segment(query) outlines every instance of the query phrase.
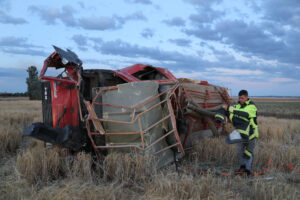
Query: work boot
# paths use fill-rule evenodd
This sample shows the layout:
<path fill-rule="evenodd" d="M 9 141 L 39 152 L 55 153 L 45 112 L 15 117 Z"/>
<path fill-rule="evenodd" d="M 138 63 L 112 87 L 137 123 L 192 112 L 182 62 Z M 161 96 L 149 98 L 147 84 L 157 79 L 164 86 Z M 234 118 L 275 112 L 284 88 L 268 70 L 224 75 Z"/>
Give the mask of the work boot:
<path fill-rule="evenodd" d="M 246 168 L 245 169 L 245 165 L 241 165 L 239 169 L 234 171 L 237 173 L 238 172 L 245 172 Z"/>
<path fill-rule="evenodd" d="M 246 168 L 245 172 L 247 176 L 248 176 L 252 175 L 250 170 L 247 170 Z"/>
<path fill-rule="evenodd" d="M 245 165 L 241 165 L 239 169 L 235 171 L 235 174 L 238 175 L 247 175 L 247 176 L 251 175 L 251 171 L 247 169 L 246 169 Z"/>

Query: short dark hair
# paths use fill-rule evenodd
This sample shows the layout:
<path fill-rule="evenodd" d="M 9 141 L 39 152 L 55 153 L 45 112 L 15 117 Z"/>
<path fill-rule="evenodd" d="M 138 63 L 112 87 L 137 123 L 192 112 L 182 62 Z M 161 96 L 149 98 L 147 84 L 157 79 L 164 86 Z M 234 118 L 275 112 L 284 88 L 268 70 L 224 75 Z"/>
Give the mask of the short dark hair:
<path fill-rule="evenodd" d="M 240 90 L 238 95 L 241 96 L 243 95 L 248 96 L 248 94 L 247 90 Z"/>

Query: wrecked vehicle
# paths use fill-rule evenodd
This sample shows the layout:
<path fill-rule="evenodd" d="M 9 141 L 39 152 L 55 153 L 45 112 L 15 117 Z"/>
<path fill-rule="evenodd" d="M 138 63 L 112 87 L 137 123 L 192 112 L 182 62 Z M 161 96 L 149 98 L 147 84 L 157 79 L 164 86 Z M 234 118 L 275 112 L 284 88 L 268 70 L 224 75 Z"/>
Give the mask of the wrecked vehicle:
<path fill-rule="evenodd" d="M 205 81 L 198 81 L 186 79 L 178 79 L 167 69 L 140 64 L 136 64 L 119 70 L 89 69 L 83 69 L 81 61 L 73 51 L 66 51 L 54 46 L 55 51 L 45 60 L 39 77 L 42 83 L 42 101 L 43 123 L 34 123 L 28 129 L 24 131 L 23 135 L 30 136 L 55 145 L 66 148 L 71 152 L 86 151 L 91 152 L 99 159 L 108 154 L 115 151 L 130 152 L 157 156 L 159 166 L 163 166 L 185 155 L 185 148 L 190 147 L 194 141 L 213 135 L 220 135 L 222 130 L 222 124 L 215 123 L 212 112 L 224 104 L 230 104 L 230 98 L 226 88 L 212 85 Z M 45 75 L 48 68 L 63 69 L 61 73 L 55 77 Z"/>

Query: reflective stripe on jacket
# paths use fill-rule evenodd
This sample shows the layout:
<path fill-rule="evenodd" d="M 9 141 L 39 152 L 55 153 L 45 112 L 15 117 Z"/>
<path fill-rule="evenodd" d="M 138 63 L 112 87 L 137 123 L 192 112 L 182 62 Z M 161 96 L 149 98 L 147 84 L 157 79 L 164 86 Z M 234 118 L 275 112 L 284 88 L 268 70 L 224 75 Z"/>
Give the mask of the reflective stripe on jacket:
<path fill-rule="evenodd" d="M 253 102 L 249 99 L 245 102 L 245 105 L 241 105 L 240 103 L 233 107 L 234 106 L 229 106 L 228 108 L 229 114 L 229 118 L 236 129 L 243 135 L 250 138 L 248 139 L 250 140 L 254 138 L 258 138 L 259 134 L 258 132 L 257 117 L 257 108 Z"/>

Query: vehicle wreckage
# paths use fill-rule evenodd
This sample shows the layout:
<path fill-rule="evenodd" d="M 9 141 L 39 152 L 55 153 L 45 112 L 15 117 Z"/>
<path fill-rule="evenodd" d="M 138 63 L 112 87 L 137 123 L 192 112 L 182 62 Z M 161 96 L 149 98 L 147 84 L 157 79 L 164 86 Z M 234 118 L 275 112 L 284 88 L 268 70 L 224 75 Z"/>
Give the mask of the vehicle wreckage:
<path fill-rule="evenodd" d="M 158 166 L 163 166 L 185 155 L 185 149 L 191 146 L 193 142 L 208 136 L 216 136 L 221 134 L 223 123 L 216 123 L 214 117 L 214 111 L 218 109 L 224 104 L 230 105 L 231 100 L 226 88 L 212 85 L 205 81 L 178 79 L 167 69 L 140 64 L 136 64 L 119 70 L 93 69 L 83 69 L 82 62 L 75 53 L 69 50 L 66 51 L 54 46 L 55 51 L 44 61 L 44 65 L 39 76 L 41 80 L 43 123 L 33 123 L 28 129 L 24 131 L 23 135 L 30 136 L 66 149 L 73 153 L 84 151 L 90 152 L 100 159 L 107 154 L 118 151 L 125 152 L 133 152 L 146 155 L 153 155 L 157 157 Z M 45 75 L 48 68 L 62 69 L 63 71 L 54 77 Z"/>

